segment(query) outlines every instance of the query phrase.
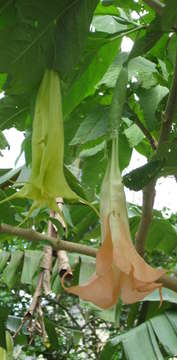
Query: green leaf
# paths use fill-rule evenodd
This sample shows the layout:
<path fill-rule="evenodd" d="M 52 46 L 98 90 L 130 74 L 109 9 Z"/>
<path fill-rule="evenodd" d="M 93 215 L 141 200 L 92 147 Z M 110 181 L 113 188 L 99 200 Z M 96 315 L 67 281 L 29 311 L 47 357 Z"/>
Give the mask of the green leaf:
<path fill-rule="evenodd" d="M 157 108 L 159 104 L 162 100 L 168 93 L 169 92 L 168 88 L 164 87 L 160 85 L 158 85 L 148 90 L 141 90 L 137 93 L 140 99 L 140 104 L 143 111 L 144 117 L 147 127 L 150 131 L 155 129 L 157 126 L 157 119 L 155 115 Z"/>
<path fill-rule="evenodd" d="M 0 29 L 2 29 L 16 23 L 17 16 L 17 12 L 15 7 L 13 1 L 11 1 L 1 0 L 0 7 Z"/>
<path fill-rule="evenodd" d="M 165 7 L 164 6 L 163 12 L 161 18 L 162 27 L 163 31 L 168 31 L 172 30 L 172 27 L 177 25 L 177 9 L 176 5 L 173 0 L 166 0 Z"/>
<path fill-rule="evenodd" d="M 0 256 L 0 272 L 2 272 L 2 271 L 6 265 L 8 260 L 10 256 L 10 252 L 2 251 L 1 249 Z"/>
<path fill-rule="evenodd" d="M 1 73 L 0 76 L 0 92 L 4 90 L 3 89 L 5 83 L 7 79 L 7 74 L 3 73 Z"/>
<path fill-rule="evenodd" d="M 86 161 L 81 162 L 82 175 L 81 182 L 82 186 L 85 190 L 89 200 L 91 201 L 95 199 L 96 193 L 100 193 L 99 192 L 105 170 L 106 162 L 106 158 L 104 157 L 104 153 L 105 152 L 101 151 L 96 154 L 96 155 L 88 157 Z"/>
<path fill-rule="evenodd" d="M 164 359 L 164 358 L 160 350 L 161 348 L 159 345 L 163 346 L 165 350 L 168 355 L 175 355 L 177 351 L 177 335 L 174 324 L 176 324 L 177 318 L 176 312 L 168 312 L 164 314 L 161 314 L 125 333 L 117 336 L 107 342 L 100 354 L 99 360 L 113 359 L 113 356 L 116 352 L 117 347 L 120 341 L 123 345 L 126 360 L 150 360 L 148 359 L 160 360 Z"/>
<path fill-rule="evenodd" d="M 11 207 L 11 203 L 8 201 L 0 205 L 0 221 L 6 223 L 13 225 L 16 225 L 14 224 L 15 220 L 15 209 Z M 4 191 L 0 189 L 0 200 L 2 200 L 8 195 Z"/>
<path fill-rule="evenodd" d="M 87 50 L 87 55 L 81 69 L 81 71 L 76 79 L 70 87 L 68 92 L 64 98 L 63 109 L 65 116 L 69 115 L 78 104 L 85 98 L 95 92 L 95 87 L 104 74 L 108 67 L 111 63 L 117 53 L 118 49 L 120 45 L 120 39 L 114 40 L 105 44 L 102 38 L 96 40 L 92 37 L 89 43 Z"/>
<path fill-rule="evenodd" d="M 84 1 L 80 0 L 74 2 L 73 1 L 73 6 L 69 8 L 57 23 L 56 32 L 56 47 L 55 62 L 54 66 L 58 69 L 61 77 L 64 78 L 68 76 L 71 72 L 73 67 L 78 63 L 82 54 L 87 41 L 90 25 L 94 11 L 99 0 L 86 0 Z"/>
<path fill-rule="evenodd" d="M 0 307 L 0 347 L 4 348 L 5 350 L 7 347 L 5 333 L 5 328 L 7 327 L 5 327 L 8 316 L 8 309 L 4 307 Z"/>
<path fill-rule="evenodd" d="M 10 74 L 6 86 L 11 94 L 30 92 L 38 86 L 45 69 L 53 60 L 52 58 L 54 53 L 55 41 L 54 34 L 56 30 L 56 22 L 60 20 L 66 11 L 70 10 L 72 14 L 72 7 L 75 5 L 76 1 L 66 0 L 64 3 L 59 0 L 55 0 L 51 2 L 39 0 L 40 1 L 30 0 L 18 0 L 15 5 L 18 12 L 18 23 L 1 30 L 0 35 L 1 58 L 0 61 L 0 71 L 7 72 Z"/>
<path fill-rule="evenodd" d="M 159 174 L 164 162 L 160 160 L 153 160 L 148 163 L 134 170 L 127 174 L 123 177 L 123 182 L 125 186 L 132 190 L 138 191 L 142 189 L 154 178 Z"/>
<path fill-rule="evenodd" d="M 152 325 L 154 332 L 155 330 L 156 335 L 167 353 L 172 355 L 176 355 L 177 351 L 177 333 L 175 333 L 174 329 L 171 324 L 166 315 L 160 315 L 156 317 L 155 317 L 150 320 L 150 322 Z"/>
<path fill-rule="evenodd" d="M 7 140 L 3 133 L 0 131 L 0 149 L 4 150 L 4 148 L 5 150 L 7 146 L 9 150 L 9 145 Z"/>
<path fill-rule="evenodd" d="M 130 0 L 126 0 L 126 2 L 123 0 L 103 0 L 102 2 L 104 6 L 107 6 L 112 5 L 124 8 L 130 10 L 128 9 L 134 10 L 138 10 L 139 8 L 138 4 L 134 2 L 133 2 Z"/>
<path fill-rule="evenodd" d="M 137 59 L 133 59 L 128 63 L 129 76 L 131 80 L 134 76 L 136 78 L 138 83 L 140 84 L 142 88 L 148 89 L 157 84 L 157 80 L 155 78 L 154 74 L 157 74 L 156 64 L 153 62 L 143 57 L 139 56 L 135 58 Z"/>
<path fill-rule="evenodd" d="M 108 109 L 109 108 L 98 105 L 97 106 L 93 108 L 85 118 L 79 127 L 75 135 L 70 144 L 71 145 L 77 145 L 84 144 L 90 141 L 95 140 L 100 137 L 106 134 L 107 129 L 108 115 Z"/>
<path fill-rule="evenodd" d="M 9 180 L 13 181 L 14 177 L 16 178 L 20 172 L 23 167 L 21 165 L 21 167 L 14 169 L 12 169 L 6 172 L 4 175 L 0 176 L 0 185 L 6 185 L 9 181 Z"/>
<path fill-rule="evenodd" d="M 177 304 L 177 294 L 176 292 L 166 288 L 162 288 L 162 295 L 163 301 L 168 301 L 168 302 L 173 304 Z M 143 301 L 155 301 L 159 302 L 160 300 L 159 290 L 155 290 L 155 291 L 143 299 Z"/>
<path fill-rule="evenodd" d="M 21 276 L 21 282 L 24 284 L 33 284 L 33 278 L 39 269 L 41 261 L 43 257 L 43 253 L 42 251 L 34 250 L 36 251 L 30 250 L 26 250 L 25 253 L 24 257 L 24 261 L 23 268 Z"/>
<path fill-rule="evenodd" d="M 160 250 L 166 252 L 164 253 L 170 254 L 172 250 L 176 248 L 177 246 L 177 232 L 176 228 L 172 225 L 170 223 L 166 218 L 166 220 L 162 219 L 154 218 L 151 224 L 148 232 L 147 241 L 147 248 L 150 252 L 156 249 L 156 250 Z"/>
<path fill-rule="evenodd" d="M 177 45 L 177 41 L 176 34 L 172 34 L 174 35 L 170 37 L 168 44 L 167 54 L 169 59 L 175 68 L 176 57 Z"/>
<path fill-rule="evenodd" d="M 64 173 L 67 181 L 72 190 L 83 199 L 87 200 L 86 199 L 86 196 L 84 191 L 79 181 L 78 180 L 69 169 L 67 166 L 64 166 Z"/>
<path fill-rule="evenodd" d="M 31 92 L 38 84 L 41 78 L 46 66 L 46 52 L 47 39 L 43 37 L 40 43 L 37 40 L 39 34 L 36 28 L 23 24 L 23 26 L 16 26 L 8 28 L 3 29 L 0 33 L 0 45 L 1 49 L 0 68 L 0 72 L 6 72 L 9 74 L 6 85 L 6 90 L 10 95 L 10 93 L 15 95 L 19 94 L 23 94 L 25 92 Z"/>
<path fill-rule="evenodd" d="M 12 252 L 11 258 L 9 263 L 3 272 L 3 276 L 2 274 L 3 280 L 9 288 L 10 289 L 17 283 L 18 279 L 17 274 L 19 269 L 22 264 L 23 258 L 23 252 L 18 250 L 16 250 L 13 254 Z"/>
<path fill-rule="evenodd" d="M 156 64 L 151 61 L 140 56 L 139 55 L 136 59 L 132 59 L 128 64 L 128 71 L 129 81 L 131 81 L 133 77 L 136 77 L 137 81 L 143 88 L 147 88 L 147 89 L 155 85 L 156 85 L 157 81 L 153 75 L 155 73 L 157 73 Z M 120 72 L 122 64 L 127 60 L 128 54 L 123 52 L 118 54 L 113 62 L 110 66 L 105 74 L 99 83 L 99 85 L 105 84 L 108 87 L 112 88 L 115 86 L 118 74 Z"/>
<path fill-rule="evenodd" d="M 119 15 L 119 12 L 117 7 L 113 6 L 110 5 L 109 7 L 105 7 L 103 4 L 103 2 L 99 2 L 94 13 L 96 15 L 102 15 L 106 14 L 105 15 L 109 14 L 114 15 Z"/>
<path fill-rule="evenodd" d="M 0 100 L 0 128 L 1 130 L 8 129 L 12 127 L 14 127 L 18 129 L 19 130 L 24 130 L 25 128 L 25 120 L 27 117 L 29 110 L 29 99 L 23 96 L 10 96 L 6 95 L 3 99 Z"/>
<path fill-rule="evenodd" d="M 151 359 L 153 360 L 157 360 L 156 354 L 155 354 L 154 350 L 154 346 L 152 346 L 152 344 L 150 334 L 146 325 L 147 324 L 142 324 L 142 325 L 136 328 L 125 335 L 125 338 L 122 338 L 122 341 L 126 359 L 135 360 L 147 360 Z M 157 348 L 158 346 L 157 341 L 156 341 L 154 337 L 155 345 Z M 162 354 L 161 356 L 158 360 L 163 359 Z M 159 353 L 160 353 L 159 347 L 158 349 Z"/>
<path fill-rule="evenodd" d="M 58 350 L 58 345 L 59 347 L 58 340 L 58 334 L 56 332 L 55 327 L 55 323 L 52 321 L 51 321 L 45 317 L 44 316 L 44 320 L 45 326 L 49 340 L 52 350 Z"/>
<path fill-rule="evenodd" d="M 140 128 L 135 124 L 132 125 L 126 129 L 124 130 L 124 134 L 125 134 L 128 140 L 130 147 L 132 147 L 132 148 L 139 144 L 143 139 L 144 137 L 144 135 Z"/>
<path fill-rule="evenodd" d="M 161 19 L 159 16 L 155 16 L 157 17 L 152 21 L 150 25 L 145 32 L 143 30 L 143 35 L 140 35 L 138 34 L 137 38 L 131 51 L 128 58 L 128 61 L 133 58 L 147 53 L 156 43 L 161 37 L 163 33 L 161 29 Z"/>
<path fill-rule="evenodd" d="M 98 15 L 100 16 L 94 16 L 92 23 L 96 31 L 100 31 L 110 33 L 114 33 L 127 30 L 127 25 L 119 23 L 117 18 L 112 17 L 114 16 L 108 15 L 103 15 L 105 16 Z"/>

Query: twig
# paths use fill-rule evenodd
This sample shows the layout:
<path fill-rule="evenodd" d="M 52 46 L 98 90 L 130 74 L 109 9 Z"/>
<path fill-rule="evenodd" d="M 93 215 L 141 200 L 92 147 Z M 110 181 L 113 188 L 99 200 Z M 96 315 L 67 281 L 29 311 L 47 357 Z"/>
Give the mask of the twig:
<path fill-rule="evenodd" d="M 150 183 L 143 189 L 143 198 L 142 215 L 141 219 L 136 236 L 136 249 L 143 257 L 144 253 L 146 240 L 149 227 L 152 221 L 152 211 L 154 202 L 155 194 L 155 187 L 156 181 L 154 180 Z M 175 69 L 171 86 L 165 111 L 162 116 L 162 122 L 160 134 L 157 149 L 155 155 L 158 155 L 162 147 L 168 140 L 175 114 L 177 106 L 177 54 L 176 59 Z"/>
<path fill-rule="evenodd" d="M 144 0 L 145 3 L 150 7 L 157 12 L 158 15 L 162 15 L 163 9 L 165 5 L 158 0 Z"/>
<path fill-rule="evenodd" d="M 137 115 L 131 108 L 132 107 L 129 107 L 131 112 L 134 116 L 133 120 L 136 124 L 142 131 L 149 142 L 153 150 L 156 150 L 157 146 L 156 140 L 154 139 L 148 130 L 139 119 Z"/>

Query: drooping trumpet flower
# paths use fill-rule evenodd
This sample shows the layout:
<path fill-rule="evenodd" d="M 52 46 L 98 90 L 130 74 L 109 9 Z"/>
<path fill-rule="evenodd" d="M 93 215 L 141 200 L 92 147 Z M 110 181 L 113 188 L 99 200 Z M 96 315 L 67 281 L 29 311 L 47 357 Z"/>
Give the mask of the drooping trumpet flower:
<path fill-rule="evenodd" d="M 47 207 L 57 212 L 60 212 L 56 200 L 57 197 L 73 200 L 79 200 L 84 203 L 88 203 L 84 200 L 80 199 L 78 195 L 72 191 L 67 182 L 64 175 L 63 165 L 64 153 L 64 133 L 60 85 L 58 73 L 52 70 L 46 70 L 40 85 L 37 95 L 34 114 L 32 140 L 32 165 L 31 174 L 26 184 L 17 192 L 8 198 L 1 201 L 2 202 L 16 198 L 27 198 L 34 201 L 28 214 L 27 219 L 35 208 Z"/>
<path fill-rule="evenodd" d="M 79 286 L 75 286 L 65 289 L 69 292 L 80 296 L 83 300 L 90 301 L 102 308 L 108 308 L 116 304 L 119 296 L 125 304 L 130 304 L 142 299 L 147 295 L 157 288 L 161 289 L 161 284 L 156 283 L 156 280 L 160 278 L 166 271 L 155 269 L 148 265 L 140 255 L 136 251 L 131 240 L 124 192 L 118 158 L 118 139 L 120 122 L 123 108 L 126 99 L 126 95 L 128 79 L 128 73 L 127 66 L 123 66 L 119 74 L 114 91 L 110 112 L 110 127 L 109 131 L 112 142 L 112 148 L 101 190 L 100 204 L 102 245 L 98 251 L 96 259 L 96 271 L 86 283 Z"/>
<path fill-rule="evenodd" d="M 116 304 L 119 296 L 125 304 L 130 304 L 142 299 L 157 288 L 161 289 L 161 284 L 154 282 L 159 279 L 166 271 L 152 268 L 144 260 L 136 251 L 131 240 L 126 205 L 124 192 L 118 160 L 118 141 L 115 137 L 112 141 L 112 148 L 111 157 L 108 162 L 107 168 L 103 182 L 101 192 L 100 208 L 101 218 L 101 234 L 103 242 L 97 254 L 96 261 L 96 271 L 88 281 L 88 282 L 79 286 L 74 286 L 69 288 L 65 288 L 68 292 L 77 295 L 84 300 L 92 302 L 102 308 L 108 308 Z"/>

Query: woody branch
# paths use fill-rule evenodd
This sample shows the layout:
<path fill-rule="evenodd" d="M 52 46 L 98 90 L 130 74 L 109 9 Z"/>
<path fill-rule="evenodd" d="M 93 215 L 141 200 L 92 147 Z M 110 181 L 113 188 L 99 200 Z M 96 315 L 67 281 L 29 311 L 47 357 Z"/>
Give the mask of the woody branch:
<path fill-rule="evenodd" d="M 52 246 L 54 250 L 58 251 L 59 250 L 64 250 L 70 252 L 75 252 L 75 253 L 87 255 L 92 257 L 96 257 L 97 251 L 97 249 L 84 245 L 67 241 L 60 240 L 57 238 L 48 235 L 44 235 L 36 231 L 32 230 L 25 229 L 5 224 L 1 224 L 0 227 L 0 233 L 7 233 L 14 236 L 14 235 L 21 238 L 25 238 L 26 240 L 33 241 L 40 241 L 44 244 L 48 243 Z M 164 287 L 168 288 L 177 292 L 177 281 L 174 277 L 164 276 L 159 279 L 159 282 L 163 284 Z"/>

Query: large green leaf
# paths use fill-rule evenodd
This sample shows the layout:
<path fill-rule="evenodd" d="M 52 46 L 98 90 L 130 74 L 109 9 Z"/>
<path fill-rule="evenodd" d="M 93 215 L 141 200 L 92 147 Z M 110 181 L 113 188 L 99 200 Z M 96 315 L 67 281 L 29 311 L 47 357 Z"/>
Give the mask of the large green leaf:
<path fill-rule="evenodd" d="M 73 6 L 69 8 L 59 20 L 57 23 L 56 32 L 56 47 L 55 62 L 54 66 L 58 69 L 61 77 L 65 77 L 70 74 L 73 68 L 79 61 L 87 41 L 91 20 L 96 6 L 99 0 L 87 0 L 83 1 L 79 0 L 74 2 L 73 1 Z"/>
<path fill-rule="evenodd" d="M 166 2 L 161 19 L 162 27 L 162 28 L 164 31 L 168 31 L 172 30 L 172 27 L 177 25 L 177 9 L 176 5 L 173 0 L 166 0 Z"/>
<path fill-rule="evenodd" d="M 105 16 L 98 15 L 100 16 L 95 16 L 93 19 L 92 24 L 96 30 L 96 31 L 100 31 L 110 33 L 114 33 L 122 31 L 124 31 L 127 29 L 127 25 L 125 24 L 119 23 L 119 18 L 114 18 L 113 16 L 109 15 L 103 15 Z"/>
<path fill-rule="evenodd" d="M 167 313 L 159 315 L 127 332 L 123 334 L 117 336 L 107 342 L 100 354 L 99 360 L 105 360 L 109 359 L 113 360 L 119 343 L 122 343 L 123 345 L 126 360 L 147 360 L 151 359 L 158 360 L 164 359 L 164 358 L 161 352 L 161 347 L 158 345 L 162 345 L 167 355 L 176 355 L 177 351 L 177 332 L 174 324 L 177 320 L 177 312 L 167 312 Z"/>
<path fill-rule="evenodd" d="M 3 280 L 10 289 L 18 282 L 18 278 L 17 274 L 19 269 L 22 264 L 23 258 L 23 252 L 18 250 L 14 252 L 13 252 L 9 263 L 3 272 L 3 276 L 2 274 Z"/>
<path fill-rule="evenodd" d="M 153 347 L 150 333 L 146 324 L 142 324 L 142 325 L 136 328 L 136 331 L 130 331 L 122 340 L 124 350 L 126 359 L 131 360 L 141 360 L 139 359 L 148 360 L 150 359 L 155 360 L 163 360 L 163 358 L 157 343 L 156 339 L 154 337 L 155 347 L 153 343 Z M 157 358 L 155 349 L 158 348 L 158 358 Z"/>
<path fill-rule="evenodd" d="M 135 124 L 132 124 L 132 125 L 124 130 L 124 134 L 125 134 L 128 140 L 130 147 L 134 147 L 140 143 L 144 137 L 144 135 L 140 128 Z"/>
<path fill-rule="evenodd" d="M 158 85 L 149 90 L 141 89 L 138 93 L 139 98 L 140 96 L 140 104 L 143 111 L 145 121 L 147 126 L 150 131 L 155 129 L 157 126 L 157 119 L 155 115 L 157 108 L 159 104 L 162 100 L 168 93 L 169 92 L 168 88 L 164 87 L 160 85 Z"/>
<path fill-rule="evenodd" d="M 92 109 L 88 114 L 79 127 L 75 135 L 70 144 L 73 145 L 78 145 L 86 143 L 92 140 L 95 140 L 100 137 L 106 134 L 107 129 L 108 115 L 108 107 L 104 107 L 98 105 Z"/>
<path fill-rule="evenodd" d="M 2 251 L 0 253 L 0 272 L 2 272 L 2 271 L 6 265 L 8 260 L 10 256 L 10 252 Z"/>
<path fill-rule="evenodd" d="M 166 352 L 171 355 L 176 355 L 177 353 L 177 333 L 173 327 L 173 326 L 166 315 L 159 315 L 159 316 L 152 318 L 150 321 L 155 332 L 160 342 L 163 346 Z M 175 319 L 176 318 L 176 314 L 174 314 Z"/>
<path fill-rule="evenodd" d="M 148 26 L 146 31 L 143 30 L 143 34 L 141 35 L 138 34 L 137 38 L 131 51 L 128 60 L 129 60 L 133 58 L 144 54 L 148 52 L 156 43 L 159 40 L 163 33 L 161 29 L 161 19 L 159 16 L 155 16 L 157 17 L 151 22 L 150 26 Z"/>
<path fill-rule="evenodd" d="M 6 95 L 3 99 L 0 100 L 0 128 L 1 130 L 8 129 L 12 127 L 14 127 L 20 130 L 24 130 L 25 128 L 25 121 L 29 112 L 29 99 L 23 96 L 10 96 Z"/>
<path fill-rule="evenodd" d="M 14 224 L 15 220 L 14 218 L 15 216 L 15 212 L 14 208 L 11 207 L 11 203 L 8 201 L 0 205 L 0 221 L 6 223 L 13 225 L 16 225 Z M 6 192 L 1 189 L 0 190 L 0 200 L 4 199 L 7 195 Z"/>
<path fill-rule="evenodd" d="M 170 223 L 167 219 L 162 219 L 154 218 L 150 226 L 147 239 L 147 249 L 152 252 L 154 248 L 155 249 L 163 251 L 169 255 L 171 251 L 177 247 L 177 232 L 176 228 L 172 225 Z"/>
<path fill-rule="evenodd" d="M 1 30 L 0 33 L 0 46 L 1 50 L 0 67 L 0 72 L 7 72 L 9 75 L 7 80 L 6 87 L 8 93 L 15 94 L 22 94 L 25 92 L 29 92 L 33 90 L 39 82 L 45 69 L 47 60 L 46 57 L 46 47 L 48 43 L 47 39 L 43 36 L 40 43 L 36 41 L 39 35 L 36 28 L 26 24 L 27 25 L 22 25 L 16 26 Z"/>
<path fill-rule="evenodd" d="M 1 0 L 0 5 L 0 29 L 2 29 L 10 25 L 15 24 L 17 16 L 17 12 L 15 7 L 14 6 L 13 1 Z"/>
<path fill-rule="evenodd" d="M 62 17 L 64 13 L 77 2 L 73 0 L 71 3 L 69 0 L 64 2 L 57 0 L 50 2 L 46 1 L 22 0 L 18 0 L 15 5 L 18 11 L 18 23 L 5 28 L 0 31 L 0 44 L 1 50 L 0 67 L 0 71 L 10 73 L 6 86 L 9 93 L 14 94 L 28 92 L 32 91 L 39 83 L 45 69 L 49 64 L 54 51 L 54 33 L 56 29 L 56 22 Z"/>
<path fill-rule="evenodd" d="M 86 55 L 83 61 L 79 73 L 70 87 L 64 99 L 64 114 L 65 116 L 69 115 L 78 104 L 85 98 L 95 92 L 95 87 L 104 74 L 110 64 L 113 60 L 117 52 L 120 45 L 120 39 L 116 39 L 111 41 L 106 42 L 103 37 L 98 37 L 94 35 L 90 36 L 86 51 L 87 57 Z"/>
<path fill-rule="evenodd" d="M 136 78 L 137 82 L 141 84 L 142 87 L 147 89 L 155 85 L 156 85 L 157 81 L 153 75 L 157 73 L 156 64 L 151 61 L 140 56 L 139 55 L 136 59 L 132 59 L 128 64 L 128 69 L 129 79 L 131 82 L 132 78 Z M 121 68 L 122 64 L 127 58 L 127 53 L 119 53 L 114 60 L 101 80 L 100 79 L 99 85 L 104 84 L 108 87 L 114 88 L 118 74 Z"/>
<path fill-rule="evenodd" d="M 43 253 L 42 251 L 34 250 L 36 251 L 30 250 L 26 250 L 25 253 L 24 257 L 24 261 L 23 268 L 21 276 L 21 282 L 24 284 L 31 284 L 31 286 L 33 282 L 33 278 L 37 272 L 39 270 L 41 261 L 43 257 Z"/>

